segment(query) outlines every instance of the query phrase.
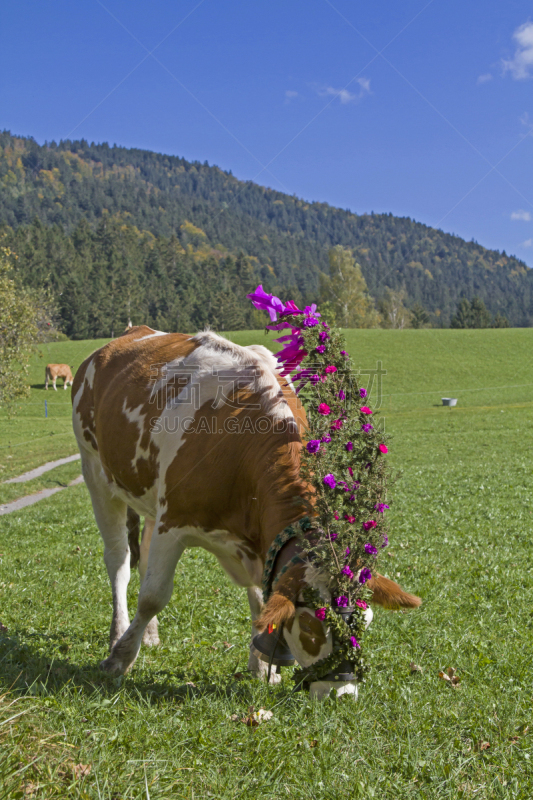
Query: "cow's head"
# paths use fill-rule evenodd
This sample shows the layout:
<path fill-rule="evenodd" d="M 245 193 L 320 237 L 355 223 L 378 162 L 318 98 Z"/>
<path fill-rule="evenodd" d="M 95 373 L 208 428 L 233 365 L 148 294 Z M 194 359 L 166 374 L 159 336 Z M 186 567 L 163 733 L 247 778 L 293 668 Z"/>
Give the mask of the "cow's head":
<path fill-rule="evenodd" d="M 328 624 L 315 616 L 314 609 L 307 607 L 303 599 L 304 590 L 311 584 L 319 589 L 325 605 L 331 603 L 331 596 L 313 573 L 313 568 L 308 565 L 294 565 L 281 576 L 256 625 L 259 630 L 278 630 L 282 627 L 285 640 L 298 664 L 305 669 L 328 656 L 333 649 L 333 636 Z M 421 603 L 420 598 L 405 592 L 393 581 L 375 572 L 368 585 L 372 592 L 371 601 L 391 610 L 417 608 Z M 326 680 L 311 682 L 310 689 L 312 695 L 322 697 L 335 687 L 338 695 L 346 693 L 357 695 L 357 683 L 353 680 Z M 374 616 L 369 606 L 364 613 L 367 628 Z"/>

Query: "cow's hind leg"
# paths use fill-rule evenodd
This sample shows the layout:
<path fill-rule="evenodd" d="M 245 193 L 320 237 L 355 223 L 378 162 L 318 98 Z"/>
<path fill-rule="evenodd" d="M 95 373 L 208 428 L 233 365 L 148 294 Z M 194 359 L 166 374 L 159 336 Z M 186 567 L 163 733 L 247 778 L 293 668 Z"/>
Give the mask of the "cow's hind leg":
<path fill-rule="evenodd" d="M 255 626 L 255 621 L 260 615 L 263 606 L 262 599 L 262 591 L 257 587 L 251 587 L 247 589 L 248 598 L 252 619 L 252 639 L 259 632 Z M 248 669 L 262 680 L 266 680 L 268 676 L 268 664 L 250 652 L 248 664 Z M 281 680 L 281 676 L 277 670 L 276 666 L 272 664 L 270 678 L 270 684 L 277 683 Z"/>
<path fill-rule="evenodd" d="M 146 574 L 150 545 L 151 540 L 155 523 L 154 520 L 145 519 L 142 535 L 140 550 L 139 567 L 141 586 Z M 155 646 L 160 644 L 158 632 L 158 622 L 155 615 L 147 625 L 143 635 L 143 644 L 150 646 Z"/>
<path fill-rule="evenodd" d="M 110 650 L 129 627 L 129 618 L 127 606 L 127 588 L 130 577 L 130 554 L 126 524 L 127 508 L 126 503 L 114 496 L 103 473 L 101 463 L 97 456 L 90 456 L 82 452 L 82 469 L 85 481 L 90 493 L 96 522 L 104 543 L 104 560 L 111 584 L 113 603 L 113 614 L 110 632 Z"/>
<path fill-rule="evenodd" d="M 102 669 L 112 674 L 125 674 L 136 660 L 144 633 L 149 623 L 168 603 L 172 594 L 175 568 L 184 548 L 179 539 L 179 529 L 159 534 L 156 524 L 150 546 L 146 571 L 139 594 L 137 612 L 129 628 L 113 648 L 109 657 L 99 665 Z"/>

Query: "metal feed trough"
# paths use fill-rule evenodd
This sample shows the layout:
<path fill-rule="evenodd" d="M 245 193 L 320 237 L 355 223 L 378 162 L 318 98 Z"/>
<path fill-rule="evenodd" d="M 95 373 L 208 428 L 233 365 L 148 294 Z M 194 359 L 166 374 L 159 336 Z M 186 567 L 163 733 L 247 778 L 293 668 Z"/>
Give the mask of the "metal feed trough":
<path fill-rule="evenodd" d="M 442 400 L 442 404 L 445 406 L 449 406 L 451 407 L 456 406 L 457 402 L 457 398 L 441 398 Z"/>

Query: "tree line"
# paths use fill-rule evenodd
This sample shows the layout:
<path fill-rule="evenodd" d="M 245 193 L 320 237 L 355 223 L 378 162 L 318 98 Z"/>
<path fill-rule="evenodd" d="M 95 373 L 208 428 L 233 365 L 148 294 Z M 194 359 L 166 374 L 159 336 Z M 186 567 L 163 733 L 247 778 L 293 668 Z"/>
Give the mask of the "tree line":
<path fill-rule="evenodd" d="M 99 282 L 91 297 L 107 282 L 110 294 L 100 317 L 124 316 L 115 287 L 130 283 L 140 264 L 147 265 L 148 274 L 136 281 L 156 295 L 153 261 L 163 263 L 161 281 L 176 279 L 185 316 L 193 322 L 203 317 L 198 293 L 207 274 L 210 284 L 205 303 L 222 292 L 223 302 L 213 301 L 213 307 L 226 307 L 234 315 L 247 314 L 238 302 L 244 293 L 231 285 L 235 277 L 231 263 L 243 258 L 270 291 L 316 298 L 321 290 L 321 275 L 330 275 L 329 251 L 338 244 L 352 251 L 378 312 L 395 322 L 404 312 L 395 317 L 400 294 L 409 320 L 428 316 L 432 326 L 448 327 L 461 299 L 480 298 L 493 318 L 503 316 L 513 325 L 528 326 L 533 323 L 533 271 L 518 259 L 392 214 L 356 214 L 321 203 L 313 203 L 244 181 L 215 166 L 145 151 L 77 140 L 43 144 L 5 132 L 0 134 L 0 225 L 10 238 L 21 229 L 26 240 L 32 238 L 36 219 L 79 259 L 94 251 L 89 274 Z M 123 241 L 112 254 L 93 243 L 85 249 L 78 244 L 81 223 L 87 222 L 91 237 L 101 238 L 102 226 L 125 225 L 123 239 L 135 238 L 141 251 L 136 255 Z M 168 308 L 162 297 L 141 306 L 148 312 L 174 321 L 177 308 Z M 102 329 L 103 320 L 87 309 L 83 312 L 86 330 Z M 166 269 L 168 249 L 180 254 L 178 273 Z M 67 289 L 77 295 L 86 283 L 75 266 L 76 279 Z M 180 253 L 189 246 L 201 253 L 192 257 Z M 68 282 L 63 274 L 49 278 L 59 285 Z M 181 277 L 188 274 L 192 287 L 188 292 Z M 113 276 L 102 277 L 104 260 Z M 119 278 L 118 263 L 129 277 Z M 131 307 L 135 291 L 131 289 L 129 302 Z M 230 322 L 220 318 L 226 330 Z"/>

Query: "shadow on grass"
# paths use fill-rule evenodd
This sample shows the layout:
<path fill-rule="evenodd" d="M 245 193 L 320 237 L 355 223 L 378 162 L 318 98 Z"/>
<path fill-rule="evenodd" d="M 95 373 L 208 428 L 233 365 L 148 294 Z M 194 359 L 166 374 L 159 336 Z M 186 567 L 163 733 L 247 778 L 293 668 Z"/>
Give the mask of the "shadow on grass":
<path fill-rule="evenodd" d="M 138 677 L 134 673 L 127 676 L 114 677 L 103 672 L 95 661 L 83 663 L 72 663 L 61 654 L 71 648 L 65 637 L 60 634 L 31 633 L 20 630 L 14 633 L 0 633 L 0 686 L 22 695 L 47 696 L 52 697 L 69 687 L 90 697 L 97 691 L 103 698 L 114 696 L 120 688 L 133 689 L 149 702 L 156 703 L 165 700 L 184 700 L 209 696 L 234 698 L 251 703 L 255 679 L 248 673 L 240 673 L 240 677 L 221 675 L 218 683 L 209 681 L 210 676 L 194 677 L 194 681 L 186 680 L 188 676 L 181 670 L 159 670 L 154 675 L 155 680 Z M 86 644 L 86 639 L 69 633 L 68 642 Z M 280 691 L 289 695 L 291 690 L 275 686 L 277 695 Z M 49 654 L 43 653 L 46 648 L 46 643 L 50 644 Z"/>

